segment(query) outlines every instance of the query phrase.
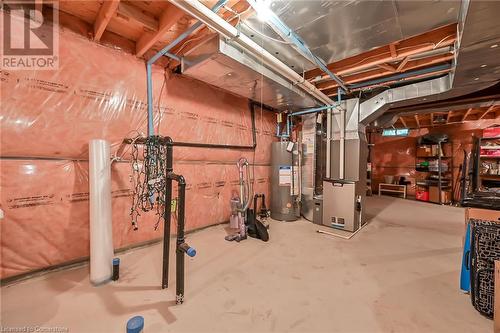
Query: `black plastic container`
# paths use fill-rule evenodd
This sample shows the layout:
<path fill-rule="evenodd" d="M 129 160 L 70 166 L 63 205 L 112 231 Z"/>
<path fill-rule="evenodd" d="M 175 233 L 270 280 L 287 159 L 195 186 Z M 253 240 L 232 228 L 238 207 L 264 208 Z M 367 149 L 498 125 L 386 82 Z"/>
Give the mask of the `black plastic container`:
<path fill-rule="evenodd" d="M 119 278 L 119 271 L 120 259 L 118 258 L 114 258 L 113 261 L 113 270 L 112 279 L 113 281 L 117 281 Z"/>

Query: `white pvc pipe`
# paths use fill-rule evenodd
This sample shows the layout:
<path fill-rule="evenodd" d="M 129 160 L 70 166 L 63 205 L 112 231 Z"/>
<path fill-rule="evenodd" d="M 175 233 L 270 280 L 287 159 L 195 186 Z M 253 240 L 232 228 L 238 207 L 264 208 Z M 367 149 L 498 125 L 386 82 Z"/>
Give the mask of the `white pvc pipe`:
<path fill-rule="evenodd" d="M 333 101 L 316 87 L 294 71 L 289 66 L 282 62 L 247 36 L 243 34 L 236 28 L 227 22 L 199 1 L 197 0 L 170 0 L 174 5 L 183 10 L 217 32 L 229 38 L 234 42 L 258 58 L 262 60 L 264 64 L 276 72 L 289 80 L 316 99 L 327 105 L 334 105 Z"/>
<path fill-rule="evenodd" d="M 339 155 L 340 153 L 339 160 L 339 179 L 344 179 L 345 177 L 345 119 L 346 111 L 347 110 L 343 109 L 340 112 L 340 144 Z"/>
<path fill-rule="evenodd" d="M 111 166 L 110 145 L 106 140 L 97 139 L 89 141 L 89 183 L 90 205 L 90 281 L 94 284 L 99 284 L 108 280 L 112 277 L 112 261 L 114 253 L 113 249 L 112 232 L 111 195 Z"/>

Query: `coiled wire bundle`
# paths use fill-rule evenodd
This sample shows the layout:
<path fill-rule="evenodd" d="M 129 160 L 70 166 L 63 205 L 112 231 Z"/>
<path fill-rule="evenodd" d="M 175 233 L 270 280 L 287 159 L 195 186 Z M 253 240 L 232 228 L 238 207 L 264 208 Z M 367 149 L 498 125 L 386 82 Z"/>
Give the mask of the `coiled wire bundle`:
<path fill-rule="evenodd" d="M 150 136 L 145 139 L 144 144 L 138 144 L 136 139 L 132 141 L 132 145 L 131 156 L 132 154 L 131 164 L 132 174 L 131 179 L 133 192 L 132 195 L 132 205 L 130 214 L 134 231 L 138 229 L 138 220 L 142 212 L 148 212 L 154 210 L 158 218 L 153 229 L 157 230 L 160 222 L 164 216 L 166 168 L 167 162 L 167 150 L 166 146 L 160 143 L 160 137 L 156 136 Z"/>

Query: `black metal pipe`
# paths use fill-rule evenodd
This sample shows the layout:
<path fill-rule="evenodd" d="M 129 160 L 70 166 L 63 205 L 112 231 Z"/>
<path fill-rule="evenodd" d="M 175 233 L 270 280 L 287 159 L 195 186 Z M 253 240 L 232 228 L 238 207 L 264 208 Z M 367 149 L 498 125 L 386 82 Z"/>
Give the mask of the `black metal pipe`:
<path fill-rule="evenodd" d="M 170 241 L 171 212 L 172 190 L 172 179 L 166 176 L 165 183 L 166 189 L 165 193 L 164 204 L 165 204 L 164 211 L 164 220 L 163 253 L 162 281 L 162 289 L 168 288 L 169 259 Z M 166 167 L 165 174 L 167 175 L 173 171 L 173 148 L 171 144 L 173 140 L 169 137 L 164 137 L 163 140 L 166 145 Z"/>
<path fill-rule="evenodd" d="M 177 223 L 177 231 L 176 254 L 176 304 L 182 304 L 184 300 L 184 253 L 188 251 L 189 247 L 185 242 L 185 193 L 186 183 L 184 177 L 170 172 L 166 177 L 176 181 L 178 184 L 179 200 L 177 210 L 178 214 Z"/>
<path fill-rule="evenodd" d="M 264 109 L 272 112 L 276 112 L 276 110 L 268 106 L 249 100 L 248 107 L 250 111 L 251 115 L 252 135 L 252 145 L 236 145 L 214 144 L 199 143 L 183 142 L 176 142 L 172 141 L 169 137 L 160 138 L 160 143 L 167 145 L 177 146 L 184 147 L 205 148 L 210 149 L 221 149 L 244 150 L 255 150 L 257 146 L 256 128 L 255 119 L 255 107 L 258 106 Z M 144 144 L 147 138 L 137 138 L 135 139 L 125 139 L 123 143 L 130 144 L 134 142 L 138 144 Z M 171 141 L 166 142 L 165 139 L 169 139 Z"/>

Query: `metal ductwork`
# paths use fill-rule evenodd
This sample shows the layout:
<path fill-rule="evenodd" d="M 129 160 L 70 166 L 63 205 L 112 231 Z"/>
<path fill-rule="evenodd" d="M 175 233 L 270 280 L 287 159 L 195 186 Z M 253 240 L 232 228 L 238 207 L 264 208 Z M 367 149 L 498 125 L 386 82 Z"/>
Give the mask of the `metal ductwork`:
<path fill-rule="evenodd" d="M 500 2 L 494 1 L 472 1 L 464 0 L 461 7 L 458 26 L 459 34 L 455 64 L 455 68 L 453 72 L 443 77 L 387 90 L 361 104 L 361 120 L 365 125 L 372 122 L 377 126 L 384 127 L 391 126 L 397 120 L 399 113 L 384 114 L 388 109 L 414 106 L 427 103 L 441 101 L 466 95 L 492 86 L 500 81 L 500 64 L 498 60 L 498 46 L 500 42 L 500 33 L 497 14 L 500 10 Z"/>
<path fill-rule="evenodd" d="M 241 34 L 239 30 L 214 13 L 203 4 L 197 0 L 170 0 L 170 2 L 190 15 L 196 18 L 221 35 L 231 41 L 231 44 L 247 54 L 258 60 L 261 65 L 266 67 L 275 73 L 281 76 L 299 89 L 303 91 L 318 101 L 318 104 L 332 105 L 334 102 L 317 88 L 294 71 L 288 66 L 279 60 L 270 53 L 244 34 Z"/>
<path fill-rule="evenodd" d="M 182 74 L 199 80 L 246 98 L 261 101 L 265 104 L 279 110 L 291 107 L 308 108 L 317 105 L 316 100 L 294 85 L 289 81 L 278 75 L 266 67 L 261 62 L 246 51 L 238 47 L 234 41 L 228 40 L 215 34 L 213 37 L 189 51 L 183 56 L 181 64 Z"/>

